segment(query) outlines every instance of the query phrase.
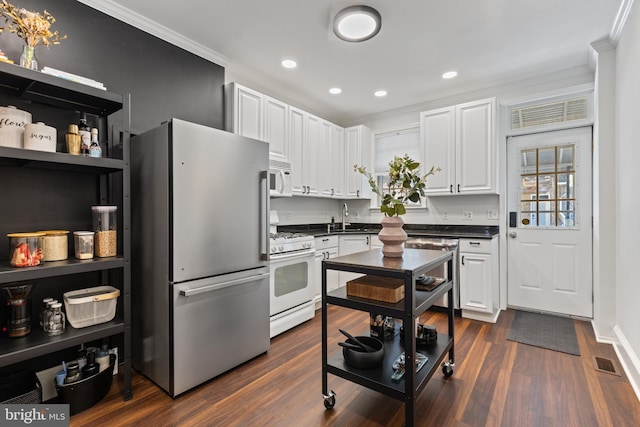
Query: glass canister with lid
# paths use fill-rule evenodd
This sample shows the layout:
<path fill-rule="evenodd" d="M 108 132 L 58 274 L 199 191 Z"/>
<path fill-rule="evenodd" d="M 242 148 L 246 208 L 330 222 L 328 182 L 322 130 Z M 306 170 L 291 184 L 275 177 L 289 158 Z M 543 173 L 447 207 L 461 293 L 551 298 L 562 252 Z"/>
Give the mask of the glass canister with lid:
<path fill-rule="evenodd" d="M 44 233 L 44 240 L 43 257 L 44 261 L 58 261 L 68 259 L 68 237 L 69 231 L 65 230 L 48 230 L 39 232 Z"/>
<path fill-rule="evenodd" d="M 11 257 L 10 260 L 10 265 L 14 267 L 28 267 L 40 265 L 44 263 L 43 254 L 43 250 L 44 242 L 43 238 L 45 234 L 41 232 L 29 232 L 25 233 L 14 233 L 6 234 L 10 242 L 9 252 Z"/>
<path fill-rule="evenodd" d="M 82 260 L 85 259 L 92 259 L 94 255 L 94 231 L 74 231 L 74 239 L 75 257 Z"/>
<path fill-rule="evenodd" d="M 117 255 L 117 206 L 92 206 L 93 219 L 93 223 L 95 234 L 94 250 L 97 257 L 112 257 Z"/>

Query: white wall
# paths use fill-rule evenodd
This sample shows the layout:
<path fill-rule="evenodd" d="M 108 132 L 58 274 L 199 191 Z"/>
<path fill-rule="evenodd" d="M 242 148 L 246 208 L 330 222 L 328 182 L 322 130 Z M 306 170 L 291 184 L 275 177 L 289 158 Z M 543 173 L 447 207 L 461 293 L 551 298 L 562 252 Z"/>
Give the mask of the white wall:
<path fill-rule="evenodd" d="M 617 223 L 616 240 L 617 244 L 616 251 L 617 288 L 616 297 L 617 323 L 616 332 L 626 354 L 626 363 L 632 363 L 635 369 L 636 393 L 640 395 L 638 388 L 640 365 L 638 358 L 640 354 L 640 312 L 638 308 L 640 301 L 640 271 L 637 264 L 640 257 L 640 222 L 638 218 L 640 211 L 640 195 L 638 189 L 640 178 L 640 169 L 638 165 L 640 158 L 640 81 L 640 6 L 636 2 L 628 17 L 616 50 L 616 161 L 615 178 L 619 196 L 616 202 Z"/>

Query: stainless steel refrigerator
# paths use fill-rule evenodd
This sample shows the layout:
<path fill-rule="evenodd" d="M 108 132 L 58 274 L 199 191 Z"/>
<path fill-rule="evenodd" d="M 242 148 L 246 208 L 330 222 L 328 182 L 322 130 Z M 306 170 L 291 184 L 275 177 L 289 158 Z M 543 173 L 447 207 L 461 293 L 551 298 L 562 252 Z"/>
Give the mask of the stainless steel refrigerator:
<path fill-rule="evenodd" d="M 176 119 L 131 138 L 132 234 L 132 315 L 134 350 L 134 367 L 174 397 L 268 350 L 269 346 L 269 304 L 268 227 L 269 200 L 268 173 L 268 143 Z"/>

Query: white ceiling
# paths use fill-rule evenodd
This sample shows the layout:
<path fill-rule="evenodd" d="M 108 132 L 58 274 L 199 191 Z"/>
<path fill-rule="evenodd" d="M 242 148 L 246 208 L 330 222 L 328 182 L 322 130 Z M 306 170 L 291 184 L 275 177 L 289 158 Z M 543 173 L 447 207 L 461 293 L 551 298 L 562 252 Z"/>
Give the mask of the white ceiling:
<path fill-rule="evenodd" d="M 341 123 L 362 117 L 502 83 L 587 65 L 589 60 L 591 42 L 608 37 L 612 30 L 622 0 L 345 0 L 182 0 L 178 2 L 151 0 L 79 0 L 138 26 L 225 66 L 228 80 L 233 79 L 323 117 Z M 360 43 L 348 43 L 337 38 L 332 32 L 332 17 L 341 8 L 355 4 L 365 4 L 376 8 L 382 14 L 382 29 L 374 39 Z M 280 60 L 293 57 L 299 64 L 293 71 L 281 68 Z M 440 75 L 447 70 L 457 70 L 459 74 L 454 80 L 443 80 Z M 335 86 L 342 87 L 342 95 L 329 95 L 328 89 Z M 388 97 L 374 98 L 373 91 L 387 89 Z"/>

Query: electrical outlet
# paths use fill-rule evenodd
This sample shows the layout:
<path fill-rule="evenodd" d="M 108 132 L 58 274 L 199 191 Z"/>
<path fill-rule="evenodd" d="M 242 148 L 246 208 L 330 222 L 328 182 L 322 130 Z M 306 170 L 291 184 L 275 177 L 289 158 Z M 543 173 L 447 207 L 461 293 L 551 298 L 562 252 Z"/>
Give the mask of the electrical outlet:
<path fill-rule="evenodd" d="M 355 212 L 355 218 L 358 219 L 359 219 L 359 212 Z"/>
<path fill-rule="evenodd" d="M 442 216 L 443 220 L 448 220 L 448 211 L 444 211 Z"/>
<path fill-rule="evenodd" d="M 465 211 L 463 211 L 463 219 L 470 220 L 473 218 L 473 212 L 469 210 Z"/>
<path fill-rule="evenodd" d="M 498 214 L 497 210 L 491 210 L 491 209 L 487 211 L 487 219 L 498 219 Z"/>
<path fill-rule="evenodd" d="M 287 220 L 291 220 L 292 218 L 292 216 L 291 211 L 287 211 Z"/>

